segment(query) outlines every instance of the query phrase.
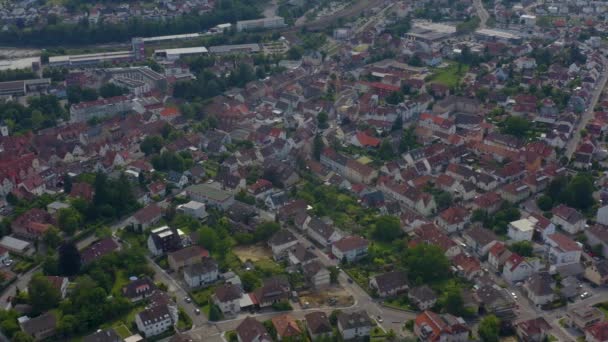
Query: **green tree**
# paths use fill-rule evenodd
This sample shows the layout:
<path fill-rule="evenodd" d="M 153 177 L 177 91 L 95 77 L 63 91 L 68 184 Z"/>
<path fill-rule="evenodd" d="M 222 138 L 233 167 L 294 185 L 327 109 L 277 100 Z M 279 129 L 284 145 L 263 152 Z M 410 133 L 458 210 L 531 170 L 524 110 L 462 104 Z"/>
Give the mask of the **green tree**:
<path fill-rule="evenodd" d="M 199 243 L 208 250 L 211 251 L 215 251 L 217 247 L 219 238 L 218 235 L 212 228 L 205 226 L 206 227 L 202 227 L 199 231 Z"/>
<path fill-rule="evenodd" d="M 496 316 L 492 315 L 487 315 L 489 316 L 484 317 L 480 323 L 478 332 L 480 337 L 483 342 L 499 342 L 500 320 Z"/>
<path fill-rule="evenodd" d="M 243 288 L 246 292 L 250 292 L 252 291 L 261 285 L 261 280 L 256 276 L 254 272 L 249 271 L 242 274 L 241 279 L 243 287 Z"/>
<path fill-rule="evenodd" d="M 387 104 L 396 105 L 402 102 L 404 98 L 403 94 L 401 92 L 397 91 L 393 91 L 392 93 L 387 96 L 385 100 Z"/>
<path fill-rule="evenodd" d="M 508 118 L 503 122 L 503 126 L 502 133 L 509 134 L 521 138 L 525 137 L 527 133 L 530 128 L 530 122 L 522 117 L 512 116 Z"/>
<path fill-rule="evenodd" d="M 69 336 L 76 332 L 77 329 L 79 325 L 79 322 L 77 318 L 73 315 L 68 314 L 61 317 L 61 318 L 58 325 L 58 332 L 64 336 Z"/>
<path fill-rule="evenodd" d="M 333 284 L 338 284 L 339 273 L 339 269 L 335 267 L 328 267 L 328 269 L 330 272 L 330 282 Z"/>
<path fill-rule="evenodd" d="M 317 125 L 319 129 L 325 129 L 329 127 L 328 124 L 328 116 L 326 112 L 322 111 L 323 112 L 318 113 L 317 118 Z"/>
<path fill-rule="evenodd" d="M 63 185 L 64 193 L 68 194 L 71 192 L 72 188 L 72 183 L 73 185 L 72 178 L 67 174 L 65 174 L 63 178 L 64 186 Z"/>
<path fill-rule="evenodd" d="M 218 321 L 222 319 L 222 314 L 219 308 L 214 304 L 210 304 L 209 315 L 209 320 L 212 321 Z"/>
<path fill-rule="evenodd" d="M 254 234 L 254 239 L 256 242 L 261 241 L 265 241 L 269 238 L 275 233 L 280 230 L 280 226 L 278 223 L 274 222 L 267 221 L 262 223 L 257 226 L 255 231 Z"/>
<path fill-rule="evenodd" d="M 30 335 L 22 331 L 18 331 L 13 335 L 12 340 L 12 342 L 33 342 L 35 341 L 33 337 Z"/>
<path fill-rule="evenodd" d="M 378 151 L 378 156 L 383 160 L 390 160 L 394 158 L 395 156 L 392 146 L 389 140 L 385 139 L 386 140 L 383 140 Z"/>
<path fill-rule="evenodd" d="M 395 240 L 403 235 L 403 231 L 401 230 L 400 223 L 398 218 L 394 216 L 382 215 L 375 220 L 374 227 L 372 235 L 374 239 L 389 242 Z"/>
<path fill-rule="evenodd" d="M 410 278 L 420 284 L 432 283 L 444 280 L 449 276 L 450 270 L 449 272 L 450 265 L 448 260 L 443 251 L 438 246 L 422 243 L 414 247 L 406 250 L 404 257 L 402 260 L 409 272 Z"/>
<path fill-rule="evenodd" d="M 53 286 L 49 279 L 41 274 L 36 274 L 31 280 L 28 286 L 28 292 L 30 303 L 36 312 L 44 312 L 55 307 L 59 304 L 61 297 L 58 289 Z"/>
<path fill-rule="evenodd" d="M 61 275 L 67 276 L 71 276 L 76 275 L 80 271 L 81 263 L 81 257 L 79 252 L 76 246 L 73 242 L 67 242 L 62 245 L 59 250 L 58 270 Z"/>
<path fill-rule="evenodd" d="M 62 240 L 60 235 L 60 231 L 56 228 L 55 227 L 51 227 L 44 233 L 43 237 L 43 241 L 49 248 L 53 249 L 57 248 L 60 244 Z"/>
<path fill-rule="evenodd" d="M 452 198 L 451 194 L 445 191 L 442 191 L 436 195 L 434 195 L 435 203 L 436 201 L 437 206 L 440 210 L 448 208 L 452 203 Z"/>
<path fill-rule="evenodd" d="M 553 206 L 553 199 L 550 197 L 546 195 L 541 195 L 537 200 L 537 205 L 542 211 L 546 211 L 551 210 L 551 209 Z"/>
<path fill-rule="evenodd" d="M 107 83 L 103 85 L 102 85 L 99 90 L 99 94 L 104 98 L 108 98 L 128 94 L 128 89 L 118 86 L 112 83 Z"/>
<path fill-rule="evenodd" d="M 573 177 L 564 190 L 562 194 L 563 201 L 570 206 L 578 209 L 585 210 L 593 206 L 595 202 L 593 195 L 594 190 L 593 179 L 589 174 L 578 174 Z"/>
<path fill-rule="evenodd" d="M 324 145 L 322 138 L 320 134 L 317 134 L 314 139 L 313 144 L 313 156 L 315 160 L 319 161 Z"/>
<path fill-rule="evenodd" d="M 147 155 L 151 155 L 154 154 L 159 153 L 162 148 L 164 143 L 164 139 L 160 136 L 147 136 L 142 142 L 140 145 L 140 150 Z"/>
<path fill-rule="evenodd" d="M 512 251 L 524 257 L 531 257 L 533 253 L 533 248 L 532 244 L 528 241 L 520 241 L 511 245 L 510 248 Z"/>
<path fill-rule="evenodd" d="M 443 306 L 444 310 L 449 313 L 457 316 L 461 316 L 465 313 L 464 306 L 464 301 L 462 295 L 462 291 L 459 285 L 453 281 L 450 281 L 445 288 L 441 297 L 440 301 Z"/>
<path fill-rule="evenodd" d="M 73 235 L 81 226 L 83 222 L 83 218 L 81 214 L 75 209 L 70 207 L 71 208 L 63 208 L 58 211 L 58 216 L 57 221 L 59 228 L 63 231 L 68 235 Z"/>
<path fill-rule="evenodd" d="M 405 129 L 400 141 L 399 148 L 400 153 L 404 153 L 408 151 L 417 147 L 418 145 L 416 136 L 413 128 L 408 128 L 406 129 Z"/>

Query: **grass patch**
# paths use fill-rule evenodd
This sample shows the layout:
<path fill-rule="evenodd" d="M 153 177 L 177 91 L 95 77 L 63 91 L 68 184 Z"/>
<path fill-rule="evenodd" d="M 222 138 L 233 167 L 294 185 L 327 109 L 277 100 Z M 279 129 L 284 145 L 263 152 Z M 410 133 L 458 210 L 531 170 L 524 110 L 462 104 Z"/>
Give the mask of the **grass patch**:
<path fill-rule="evenodd" d="M 208 305 L 211 300 L 211 297 L 215 290 L 215 287 L 211 287 L 193 292 L 191 297 L 196 304 L 201 307 Z"/>
<path fill-rule="evenodd" d="M 192 320 L 185 311 L 181 308 L 179 308 L 177 328 L 181 331 L 189 330 L 192 326 Z"/>
<path fill-rule="evenodd" d="M 34 263 L 27 261 L 26 261 L 23 260 L 16 263 L 12 270 L 15 273 L 22 273 L 26 272 L 32 268 L 34 267 Z"/>
<path fill-rule="evenodd" d="M 123 287 L 129 283 L 129 280 L 124 270 L 117 270 L 115 274 L 115 281 L 112 288 L 111 293 L 116 296 L 121 294 L 122 290 Z"/>
<path fill-rule="evenodd" d="M 113 326 L 114 331 L 123 339 L 125 339 L 130 336 L 132 335 L 132 334 L 125 324 L 121 324 L 123 323 Z"/>
<path fill-rule="evenodd" d="M 429 81 L 432 81 L 443 84 L 451 88 L 457 86 L 460 82 L 461 78 L 465 75 L 469 68 L 467 65 L 461 65 L 459 69 L 458 64 L 451 64 L 445 68 L 440 68 L 436 69 L 432 76 L 430 76 Z"/>
<path fill-rule="evenodd" d="M 409 300 L 406 295 L 402 295 L 402 296 L 385 300 L 384 305 L 398 309 L 407 310 L 415 310 L 415 309 L 409 302 Z"/>

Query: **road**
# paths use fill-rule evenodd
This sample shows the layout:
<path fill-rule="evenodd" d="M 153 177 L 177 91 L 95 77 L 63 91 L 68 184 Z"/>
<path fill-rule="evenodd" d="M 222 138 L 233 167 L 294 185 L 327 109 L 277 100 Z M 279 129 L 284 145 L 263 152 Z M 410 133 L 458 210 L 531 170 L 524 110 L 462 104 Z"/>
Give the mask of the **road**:
<path fill-rule="evenodd" d="M 15 296 L 16 292 L 16 288 L 22 291 L 22 290 L 26 289 L 33 275 L 39 271 L 40 266 L 36 266 L 29 271 L 21 275 L 19 275 L 16 281 L 5 289 L 0 297 L 0 302 L 3 307 L 8 308 L 9 303 L 8 302 L 9 297 Z"/>
<path fill-rule="evenodd" d="M 594 113 L 594 109 L 602 93 L 608 79 L 608 60 L 602 56 L 604 68 L 601 75 L 601 79 L 598 81 L 598 85 L 594 89 L 592 99 L 590 103 L 586 109 L 582 114 L 578 124 L 573 131 L 573 135 L 566 146 L 566 151 L 565 155 L 569 160 L 575 151 L 580 141 L 581 137 L 580 132 L 587 124 L 593 117 Z"/>
<path fill-rule="evenodd" d="M 488 19 L 489 19 L 489 15 L 487 11 L 484 7 L 482 1 L 483 0 L 473 0 L 473 4 L 477 12 L 477 14 L 480 20 L 479 28 L 486 28 L 486 24 Z"/>
<path fill-rule="evenodd" d="M 293 31 L 299 31 L 300 28 L 305 27 L 309 30 L 321 30 L 336 23 L 339 19 L 344 18 L 355 17 L 361 14 L 365 10 L 371 8 L 377 7 L 383 4 L 385 0 L 359 0 L 358 2 L 352 5 L 345 8 L 341 11 L 336 12 L 332 16 L 328 16 L 321 18 L 316 21 L 312 22 L 301 22 L 286 30 Z"/>

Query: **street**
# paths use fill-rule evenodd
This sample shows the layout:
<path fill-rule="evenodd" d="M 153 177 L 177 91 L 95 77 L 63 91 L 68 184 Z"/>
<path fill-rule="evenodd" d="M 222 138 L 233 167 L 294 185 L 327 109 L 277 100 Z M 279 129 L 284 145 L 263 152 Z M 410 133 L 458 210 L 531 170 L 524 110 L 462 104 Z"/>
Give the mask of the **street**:
<path fill-rule="evenodd" d="M 473 4 L 480 20 L 479 27 L 481 29 L 486 28 L 486 24 L 488 19 L 489 19 L 489 15 L 487 11 L 484 7 L 482 1 L 483 0 L 474 0 Z"/>

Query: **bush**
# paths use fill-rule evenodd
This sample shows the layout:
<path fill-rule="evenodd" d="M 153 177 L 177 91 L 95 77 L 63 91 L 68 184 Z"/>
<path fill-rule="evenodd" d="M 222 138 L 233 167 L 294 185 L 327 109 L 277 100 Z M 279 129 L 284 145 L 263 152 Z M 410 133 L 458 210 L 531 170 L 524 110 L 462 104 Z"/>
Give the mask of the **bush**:
<path fill-rule="evenodd" d="M 414 320 L 409 320 L 405 322 L 405 327 L 408 331 L 413 332 L 414 328 Z"/>
<path fill-rule="evenodd" d="M 223 316 L 220 310 L 215 304 L 211 304 L 210 306 L 209 313 L 209 320 L 212 321 L 217 321 L 221 320 Z"/>
<path fill-rule="evenodd" d="M 293 310 L 293 309 L 289 302 L 285 301 L 281 301 L 281 302 L 274 303 L 272 306 L 273 309 L 277 311 L 288 311 Z"/>

